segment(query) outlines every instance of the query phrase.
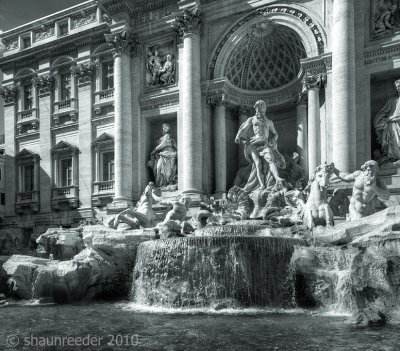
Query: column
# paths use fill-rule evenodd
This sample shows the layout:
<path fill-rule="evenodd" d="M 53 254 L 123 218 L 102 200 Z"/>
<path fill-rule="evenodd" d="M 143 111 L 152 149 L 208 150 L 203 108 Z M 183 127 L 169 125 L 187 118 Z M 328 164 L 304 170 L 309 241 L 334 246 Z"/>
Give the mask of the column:
<path fill-rule="evenodd" d="M 200 76 L 200 38 L 201 20 L 198 8 L 191 9 L 185 9 L 181 15 L 177 16 L 177 25 L 183 44 L 179 65 L 179 84 L 181 111 L 182 115 L 179 120 L 182 124 L 181 140 L 177 142 L 182 144 L 183 153 L 177 156 L 183 160 L 180 161 L 183 168 L 181 174 L 183 178 L 181 191 L 187 193 L 202 193 L 202 124 L 201 122 L 202 116 Z"/>
<path fill-rule="evenodd" d="M 325 79 L 324 75 L 319 75 L 313 76 L 308 74 L 303 81 L 304 86 L 308 93 L 307 95 L 308 97 L 308 171 L 309 175 L 312 175 L 315 169 L 321 162 L 320 157 L 320 105 L 319 92 L 322 85 Z"/>
<path fill-rule="evenodd" d="M 128 28 L 121 31 L 110 34 L 106 34 L 106 41 L 113 47 L 114 65 L 114 95 L 115 117 L 114 123 L 115 139 L 115 181 L 114 185 L 115 195 L 111 207 L 119 209 L 128 207 L 132 202 L 132 132 L 131 83 L 131 56 L 138 44 L 138 40 Z"/>
<path fill-rule="evenodd" d="M 226 137 L 226 118 L 225 107 L 220 101 L 214 108 L 214 141 L 215 151 L 214 149 L 215 161 L 215 193 L 222 195 L 226 193 L 227 181 L 227 160 Z"/>
<path fill-rule="evenodd" d="M 350 172 L 355 170 L 356 166 L 356 120 L 355 97 L 355 62 L 354 29 L 354 0 L 334 0 L 333 9 L 333 25 L 332 30 L 333 34 L 332 49 L 332 115 L 335 120 L 332 126 L 333 138 L 333 161 L 338 169 L 345 172 Z"/>
<path fill-rule="evenodd" d="M 78 99 L 79 101 L 78 107 L 79 125 L 79 157 L 76 161 L 76 152 L 72 155 L 73 171 L 73 185 L 79 186 L 79 198 L 80 206 L 78 210 L 84 217 L 91 216 L 93 184 L 93 162 L 92 147 L 91 143 L 93 139 L 92 124 L 93 99 L 92 84 L 95 68 L 93 64 L 89 63 L 84 63 L 79 66 L 79 71 L 75 71 L 72 76 L 77 80 Z M 79 177 L 75 173 L 79 161 Z"/>
<path fill-rule="evenodd" d="M 299 155 L 301 163 L 307 179 L 309 178 L 308 151 L 308 135 L 307 114 L 307 110 L 306 95 L 300 95 L 297 104 L 297 150 L 296 150 Z"/>
<path fill-rule="evenodd" d="M 51 99 L 51 89 L 53 85 L 53 76 L 49 75 L 38 76 L 38 78 L 35 85 L 38 90 L 38 114 L 40 122 L 40 155 L 41 159 L 40 170 L 40 213 L 51 213 L 52 187 L 57 184 L 58 169 L 54 167 L 54 172 L 52 177 L 52 159 L 51 148 L 52 144 L 51 131 L 52 112 Z"/>

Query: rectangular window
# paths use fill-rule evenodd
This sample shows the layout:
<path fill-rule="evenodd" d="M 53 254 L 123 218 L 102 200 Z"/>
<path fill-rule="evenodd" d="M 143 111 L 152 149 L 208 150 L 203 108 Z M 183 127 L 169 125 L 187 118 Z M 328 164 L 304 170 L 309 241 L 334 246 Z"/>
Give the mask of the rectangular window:
<path fill-rule="evenodd" d="M 23 48 L 27 48 L 31 47 L 31 38 L 32 37 L 28 36 L 26 37 L 25 37 L 22 39 L 23 43 Z"/>
<path fill-rule="evenodd" d="M 102 155 L 102 171 L 103 169 L 102 180 L 105 181 L 109 181 L 114 180 L 114 152 L 104 152 Z"/>
<path fill-rule="evenodd" d="M 0 193 L 1 194 L 1 198 L 0 203 L 1 205 L 5 205 L 5 193 Z"/>
<path fill-rule="evenodd" d="M 72 184 L 72 159 L 70 158 L 68 159 L 64 159 L 60 160 L 61 164 L 61 185 L 62 187 L 71 186 Z"/>
<path fill-rule="evenodd" d="M 33 103 L 32 84 L 27 84 L 23 86 L 24 94 L 24 107 L 23 105 L 24 110 L 27 110 L 32 109 Z"/>
<path fill-rule="evenodd" d="M 66 100 L 70 99 L 71 95 L 71 74 L 69 73 L 64 73 L 60 75 L 61 85 L 61 100 Z"/>
<path fill-rule="evenodd" d="M 68 23 L 64 23 L 59 25 L 59 36 L 61 37 L 67 35 L 68 35 L 69 32 L 68 27 Z"/>
<path fill-rule="evenodd" d="M 35 165 L 32 164 L 24 166 L 23 173 L 24 171 L 24 177 L 23 192 L 30 192 L 34 190 L 34 166 Z"/>
<path fill-rule="evenodd" d="M 113 63 L 111 60 L 110 62 L 106 62 L 102 64 L 102 90 L 105 90 L 110 89 L 114 87 L 114 68 Z"/>

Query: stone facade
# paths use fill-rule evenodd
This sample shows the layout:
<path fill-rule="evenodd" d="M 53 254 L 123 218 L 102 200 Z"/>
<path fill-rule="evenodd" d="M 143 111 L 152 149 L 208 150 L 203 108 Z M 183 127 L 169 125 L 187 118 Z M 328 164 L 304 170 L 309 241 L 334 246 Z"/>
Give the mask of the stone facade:
<path fill-rule="evenodd" d="M 254 101 L 263 100 L 267 102 L 267 116 L 273 121 L 279 135 L 278 148 L 285 157 L 298 153 L 306 178 L 321 163 L 332 160 L 341 171 L 352 172 L 365 162 L 379 146 L 372 125 L 373 118 L 388 98 L 400 64 L 398 8 L 380 8 L 375 0 L 348 0 L 295 2 L 253 1 L 251 5 L 239 0 L 156 0 L 135 2 L 124 0 L 101 0 L 84 3 L 0 34 L 5 47 L 0 63 L 3 76 L 0 113 L 4 113 L 5 155 L 4 160 L 7 176 L 4 184 L 6 204 L 3 224 L 8 227 L 36 228 L 38 232 L 51 225 L 71 226 L 94 216 L 102 217 L 107 207 L 111 213 L 136 202 L 148 182 L 155 180 L 147 162 L 160 137 L 162 123 L 168 123 L 177 145 L 177 189 L 198 200 L 203 194 L 221 196 L 232 186 L 238 170 L 245 165 L 242 146 L 233 143 L 238 128 L 254 111 Z M 395 170 L 389 175 L 392 195 L 400 192 L 400 179 Z"/>

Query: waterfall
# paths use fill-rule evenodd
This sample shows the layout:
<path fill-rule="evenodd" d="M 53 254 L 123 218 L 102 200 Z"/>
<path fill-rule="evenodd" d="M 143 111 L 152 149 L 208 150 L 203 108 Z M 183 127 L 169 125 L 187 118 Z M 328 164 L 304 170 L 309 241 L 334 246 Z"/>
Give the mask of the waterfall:
<path fill-rule="evenodd" d="M 351 290 L 352 288 L 352 263 L 358 252 L 357 249 L 342 249 L 338 247 L 296 247 L 291 263 L 292 269 L 296 274 L 296 301 L 302 307 L 319 306 L 336 313 L 351 313 L 355 308 Z"/>
<path fill-rule="evenodd" d="M 292 305 L 293 283 L 289 271 L 289 264 L 295 245 L 305 245 L 302 240 L 288 238 L 245 236 L 205 236 L 199 237 L 173 238 L 146 242 L 139 244 L 133 276 L 132 299 L 134 303 L 151 306 L 174 307 L 217 307 L 260 306 L 283 307 Z"/>

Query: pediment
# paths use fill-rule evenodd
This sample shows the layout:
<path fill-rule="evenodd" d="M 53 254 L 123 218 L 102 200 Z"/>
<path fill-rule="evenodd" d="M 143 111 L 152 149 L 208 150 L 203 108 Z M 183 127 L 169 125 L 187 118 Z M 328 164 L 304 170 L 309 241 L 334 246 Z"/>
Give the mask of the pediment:
<path fill-rule="evenodd" d="M 75 152 L 78 148 L 75 146 L 69 143 L 64 141 L 61 141 L 57 143 L 51 150 L 52 153 L 69 152 Z"/>

